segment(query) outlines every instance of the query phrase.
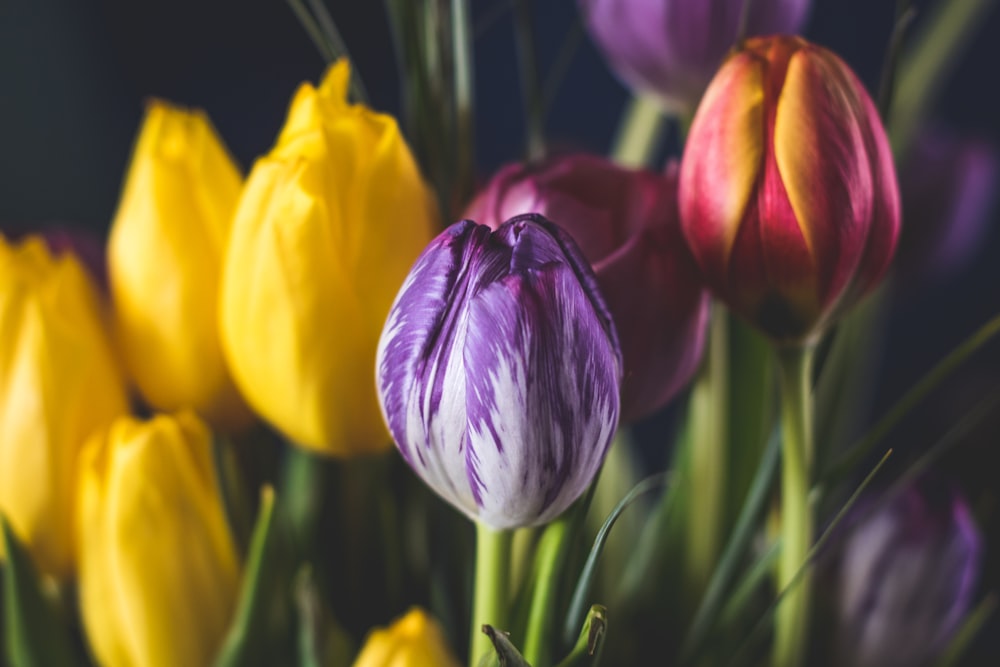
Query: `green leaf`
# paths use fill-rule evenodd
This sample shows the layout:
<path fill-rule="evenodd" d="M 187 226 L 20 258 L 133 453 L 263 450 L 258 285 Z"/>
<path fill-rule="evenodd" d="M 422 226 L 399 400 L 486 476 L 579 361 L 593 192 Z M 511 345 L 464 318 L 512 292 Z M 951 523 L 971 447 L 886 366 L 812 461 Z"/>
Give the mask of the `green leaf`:
<path fill-rule="evenodd" d="M 888 128 L 890 140 L 897 157 L 904 156 L 930 109 L 932 103 L 941 91 L 948 74 L 953 70 L 977 29 L 987 24 L 983 17 L 995 6 L 996 0 L 953 0 L 937 3 L 923 23 L 923 29 L 913 40 L 912 47 L 903 54 L 897 74 L 897 82 Z"/>
<path fill-rule="evenodd" d="M 16 667 L 30 667 L 71 666 L 79 663 L 72 649 L 73 644 L 68 631 L 58 613 L 44 595 L 37 574 L 28 554 L 12 530 L 5 517 L 0 514 L 0 526 L 7 563 L 3 569 L 4 640 L 7 662 Z"/>
<path fill-rule="evenodd" d="M 586 617 L 576 643 L 569 655 L 559 663 L 556 667 L 593 667 L 599 663 L 607 630 L 607 609 L 601 605 L 593 605 Z"/>
<path fill-rule="evenodd" d="M 215 662 L 215 667 L 244 667 L 252 665 L 271 665 L 268 649 L 274 615 L 281 612 L 286 604 L 286 568 L 282 561 L 284 552 L 288 546 L 275 510 L 275 494 L 269 485 L 262 489 L 259 513 L 253 533 L 244 573 L 244 577 L 233 621 Z"/>
<path fill-rule="evenodd" d="M 780 430 L 776 428 L 760 461 L 740 514 L 696 613 L 682 651 L 682 660 L 692 657 L 701 647 L 713 626 L 722 605 L 725 601 L 737 568 L 751 541 L 758 518 L 763 511 L 777 467 L 780 449 Z"/>
<path fill-rule="evenodd" d="M 799 583 L 812 566 L 819 553 L 825 548 L 841 522 L 880 470 L 893 451 L 889 450 L 858 486 L 819 538 L 811 547 L 807 553 L 803 564 L 760 617 L 750 633 L 739 645 L 733 658 L 728 664 L 735 664 L 755 639 L 761 635 L 783 600 Z"/>
<path fill-rule="evenodd" d="M 355 653 L 355 647 L 348 634 L 335 620 L 323 603 L 318 590 L 314 571 L 308 564 L 301 567 L 295 579 L 295 598 L 299 624 L 298 643 L 299 667 L 323 667 L 327 665 L 349 665 Z"/>
<path fill-rule="evenodd" d="M 489 625 L 484 625 L 482 629 L 494 646 L 495 655 L 484 655 L 480 661 L 478 667 L 492 667 L 496 666 L 503 667 L 532 667 L 529 663 L 523 658 L 506 633 L 498 631 Z"/>
<path fill-rule="evenodd" d="M 667 473 L 659 473 L 646 478 L 638 483 L 618 504 L 604 522 L 596 537 L 578 581 L 571 600 L 564 627 L 564 638 L 568 637 L 567 643 L 571 640 L 583 618 L 586 598 L 589 594 L 596 572 L 598 562 L 611 530 L 617 520 L 625 509 L 641 496 L 666 484 Z"/>
<path fill-rule="evenodd" d="M 911 387 L 875 425 L 869 432 L 843 455 L 840 460 L 819 476 L 825 483 L 834 483 L 852 472 L 871 452 L 874 448 L 896 425 L 912 409 L 974 353 L 1000 333 L 1000 314 L 990 320 L 954 349 L 937 364 L 916 384 Z"/>

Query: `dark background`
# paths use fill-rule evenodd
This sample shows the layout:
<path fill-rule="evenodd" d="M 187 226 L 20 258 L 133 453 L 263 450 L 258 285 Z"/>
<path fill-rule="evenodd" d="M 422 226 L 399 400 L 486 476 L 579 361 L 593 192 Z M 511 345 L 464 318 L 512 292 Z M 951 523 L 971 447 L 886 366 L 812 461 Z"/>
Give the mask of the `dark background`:
<path fill-rule="evenodd" d="M 325 64 L 284 0 L 103 0 L 1 0 L 0 5 L 0 225 L 70 223 L 104 232 L 112 217 L 131 145 L 147 98 L 154 96 L 206 110 L 234 155 L 246 170 L 273 142 L 294 89 L 303 80 L 317 81 Z M 879 414 L 941 356 L 1000 309 L 1000 220 L 995 209 L 990 230 L 973 262 L 943 280 L 924 280 L 901 286 L 892 307 L 872 414 Z M 508 0 L 474 0 L 479 178 L 484 178 L 501 163 L 519 158 L 524 139 L 512 21 Z M 607 152 L 627 95 L 585 36 L 561 85 L 547 123 L 548 135 L 556 145 Z M 961 131 L 1000 145 L 1000 11 L 994 10 L 966 51 L 932 114 Z M 871 90 L 875 90 L 896 4 L 889 0 L 816 0 L 805 35 L 839 53 L 858 73 Z M 399 115 L 398 75 L 382 2 L 332 1 L 332 12 L 368 88 L 374 107 Z M 1000 356 L 994 344 L 894 434 L 891 443 L 907 457 L 931 445 L 976 397 L 994 388 L 1000 376 Z M 965 486 L 991 503 L 996 476 L 995 451 L 1000 445 L 1000 419 L 993 419 L 951 455 L 944 466 Z M 576 4 L 570 0 L 536 1 L 536 24 L 542 80 L 577 18 Z"/>

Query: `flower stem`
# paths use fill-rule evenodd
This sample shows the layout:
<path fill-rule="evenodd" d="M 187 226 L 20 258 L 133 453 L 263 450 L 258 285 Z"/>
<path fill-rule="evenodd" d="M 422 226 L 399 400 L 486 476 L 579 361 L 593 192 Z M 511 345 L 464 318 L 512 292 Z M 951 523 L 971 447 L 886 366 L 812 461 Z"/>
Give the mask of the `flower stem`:
<path fill-rule="evenodd" d="M 475 583 L 469 658 L 470 667 L 476 667 L 481 656 L 493 650 L 491 640 L 480 630 L 484 624 L 489 624 L 499 630 L 507 630 L 508 620 L 509 565 L 512 540 L 512 532 L 492 529 L 484 524 L 476 522 L 477 534 Z"/>
<path fill-rule="evenodd" d="M 796 346 L 778 350 L 781 384 L 782 455 L 781 532 L 782 547 L 778 567 L 777 587 L 779 593 L 789 586 L 805 562 L 812 542 L 813 534 L 813 521 L 808 497 L 811 479 L 812 443 L 812 401 L 810 388 L 813 359 L 813 346 Z M 777 611 L 776 620 L 774 656 L 774 667 L 795 667 L 802 664 L 807 644 L 811 585 L 811 575 L 807 572 L 800 577 L 792 590 L 788 592 Z"/>
<path fill-rule="evenodd" d="M 552 631 L 552 622 L 555 609 L 561 570 L 564 566 L 568 549 L 571 518 L 569 511 L 546 527 L 539 543 L 536 558 L 538 569 L 532 597 L 523 650 L 523 656 L 527 662 L 535 667 L 542 667 L 549 664 L 550 657 L 549 653 Z"/>
<path fill-rule="evenodd" d="M 691 394 L 689 405 L 689 415 L 691 434 L 690 468 L 689 473 L 692 487 L 697 492 L 697 502 L 692 508 L 694 512 L 687 523 L 685 582 L 689 601 L 695 603 L 702 595 L 715 567 L 721 547 L 727 490 L 726 469 L 728 438 L 729 406 L 728 314 L 722 304 L 713 304 L 706 359 Z"/>

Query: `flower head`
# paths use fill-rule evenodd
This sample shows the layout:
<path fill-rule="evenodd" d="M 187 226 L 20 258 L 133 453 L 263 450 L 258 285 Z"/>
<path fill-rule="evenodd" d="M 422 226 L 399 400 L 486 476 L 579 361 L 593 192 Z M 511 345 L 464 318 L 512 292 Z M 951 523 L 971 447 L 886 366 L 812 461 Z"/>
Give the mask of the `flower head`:
<path fill-rule="evenodd" d="M 853 529 L 845 542 L 841 558 L 838 607 L 839 635 L 837 642 L 843 664 L 859 667 L 907 667 L 929 663 L 944 647 L 970 607 L 982 549 L 981 540 L 965 502 L 953 492 L 913 487 L 897 498 L 871 512 Z"/>
<path fill-rule="evenodd" d="M 251 413 L 233 383 L 222 352 L 218 323 L 218 289 L 222 259 L 243 179 L 205 114 L 154 101 L 149 104 L 136 145 L 111 231 L 108 254 L 116 327 L 128 370 L 146 401 L 158 410 L 193 409 L 213 424 L 235 429 L 251 421 Z"/>
<path fill-rule="evenodd" d="M 667 110 L 682 113 L 692 112 L 713 75 L 737 40 L 746 0 L 578 0 L 588 31 L 606 58 L 612 70 L 631 88 L 656 97 Z M 746 26 L 748 35 L 796 33 L 803 24 L 811 4 L 810 0 L 752 0 Z"/>
<path fill-rule="evenodd" d="M 729 57 L 709 86 L 693 122 L 681 165 L 679 195 L 682 227 L 694 255 L 713 291 L 739 314 L 777 341 L 798 342 L 814 337 L 833 319 L 876 285 L 888 267 L 899 235 L 900 207 L 892 155 L 875 106 L 853 72 L 834 54 L 797 37 L 750 38 Z"/>
<path fill-rule="evenodd" d="M 625 169 L 599 157 L 580 153 L 553 157 L 537 165 L 513 164 L 499 171 L 467 210 L 466 217 L 495 229 L 512 216 L 538 212 L 572 235 L 594 271 L 620 337 L 624 361 L 622 392 L 622 419 L 628 421 L 648 415 L 666 404 L 690 379 L 700 362 L 708 313 L 708 295 L 680 229 L 676 198 L 677 170 L 672 162 L 665 174 Z"/>
<path fill-rule="evenodd" d="M 441 629 L 437 622 L 420 609 L 414 608 L 387 628 L 379 628 L 372 631 L 367 638 L 361 652 L 355 660 L 353 667 L 458 667 L 459 663 L 450 651 Z"/>
<path fill-rule="evenodd" d="M 89 643 L 100 663 L 109 667 L 140 665 L 169 667 L 210 665 L 229 626 L 240 582 L 240 563 L 224 512 L 212 458 L 212 434 L 192 412 L 174 416 L 160 415 L 146 422 L 124 416 L 89 441 L 81 457 L 78 520 L 79 579 L 82 614 Z"/>
<path fill-rule="evenodd" d="M 318 88 L 305 84 L 297 91 L 275 148 L 255 164 L 239 201 L 225 261 L 221 292 L 221 325 L 223 346 L 238 385 L 254 409 L 297 444 L 321 453 L 344 456 L 385 450 L 391 446 L 380 415 L 371 373 L 378 337 L 393 299 L 414 259 L 430 239 L 436 223 L 435 203 L 393 118 L 346 102 L 349 70 L 346 60 L 333 65 Z"/>
<path fill-rule="evenodd" d="M 413 267 L 392 308 L 379 344 L 377 380 L 383 413 L 402 456 L 435 491 L 467 515 L 497 529 L 545 523 L 565 510 L 590 484 L 602 462 L 618 422 L 621 364 L 617 335 L 589 266 L 569 236 L 540 216 L 516 216 L 495 230 L 466 220 L 453 225 L 430 244 Z"/>
<path fill-rule="evenodd" d="M 62 578 L 69 577 L 73 566 L 72 529 L 73 494 L 77 456 L 86 438 L 129 409 L 123 376 L 111 346 L 106 317 L 106 305 L 88 272 L 72 252 L 53 257 L 43 239 L 33 235 L 12 246 L 0 235 L 0 508 L 42 572 Z"/>

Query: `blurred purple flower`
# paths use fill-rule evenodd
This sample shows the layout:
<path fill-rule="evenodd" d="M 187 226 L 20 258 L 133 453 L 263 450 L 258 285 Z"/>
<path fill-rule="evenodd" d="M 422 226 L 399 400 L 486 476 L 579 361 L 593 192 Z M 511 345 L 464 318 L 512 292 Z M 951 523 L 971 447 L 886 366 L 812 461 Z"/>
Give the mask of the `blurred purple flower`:
<path fill-rule="evenodd" d="M 588 30 L 615 73 L 628 87 L 657 97 L 668 112 L 692 113 L 709 82 L 737 38 L 745 0 L 578 0 Z M 810 0 L 753 0 L 747 20 L 747 36 L 797 32 L 804 22 L 811 4 Z"/>
<path fill-rule="evenodd" d="M 588 264 L 570 237 L 540 215 L 514 217 L 494 231 L 470 221 L 457 222 L 432 241 L 413 266 L 392 307 L 379 343 L 375 375 L 384 417 L 404 459 L 432 489 L 469 517 L 499 529 L 541 524 L 561 514 L 591 483 L 605 456 L 618 423 L 621 362 L 615 329 Z"/>
<path fill-rule="evenodd" d="M 995 188 L 1000 167 L 996 151 L 985 142 L 959 136 L 940 126 L 931 126 L 921 133 L 899 171 L 904 223 L 896 260 L 898 269 L 904 276 L 943 277 L 960 268 L 971 259 L 986 234 L 996 198 Z"/>
<path fill-rule="evenodd" d="M 708 314 L 709 297 L 680 229 L 676 197 L 677 167 L 672 163 L 665 174 L 624 169 L 605 159 L 583 153 L 553 157 L 537 165 L 511 164 L 498 172 L 466 211 L 466 217 L 496 229 L 503 221 L 518 214 L 538 213 L 555 222 L 572 235 L 593 269 L 620 336 L 624 362 L 622 393 L 622 421 L 629 421 L 646 416 L 665 405 L 690 379 L 700 363 Z"/>
<path fill-rule="evenodd" d="M 929 488 L 925 486 L 913 488 L 867 515 L 852 530 L 845 544 L 840 566 L 838 647 L 841 664 L 859 667 L 915 667 L 933 660 L 946 646 L 970 607 L 981 556 L 981 540 L 965 502 L 955 492 Z"/>

